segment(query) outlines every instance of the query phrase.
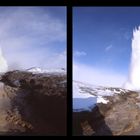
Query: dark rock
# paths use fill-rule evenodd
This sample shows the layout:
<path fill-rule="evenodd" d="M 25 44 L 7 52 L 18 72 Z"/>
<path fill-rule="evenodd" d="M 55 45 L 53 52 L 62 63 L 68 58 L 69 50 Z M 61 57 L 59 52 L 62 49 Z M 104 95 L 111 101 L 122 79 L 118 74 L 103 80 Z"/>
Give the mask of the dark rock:
<path fill-rule="evenodd" d="M 105 97 L 110 101 L 106 104 L 99 103 L 95 108 L 93 108 L 91 112 L 87 111 L 77 112 L 73 112 L 73 135 L 88 135 L 92 136 L 97 135 L 139 135 L 140 133 L 140 102 L 139 93 L 131 91 L 121 94 L 117 94 L 112 96 Z"/>
<path fill-rule="evenodd" d="M 66 83 L 63 83 L 64 79 L 66 82 L 66 75 L 61 75 L 33 74 L 29 72 L 21 71 L 12 71 L 6 73 L 1 77 L 1 81 L 5 84 L 5 90 L 9 97 L 11 101 L 10 100 L 12 107 L 11 111 L 16 109 L 21 116 L 23 120 L 29 124 L 31 125 L 26 125 L 28 126 L 32 125 L 32 129 L 29 128 L 25 129 L 25 133 L 30 132 L 31 134 L 46 135 L 66 135 L 66 124 L 67 100 L 66 102 L 67 96 L 67 90 Z M 21 123 L 21 127 L 26 126 L 24 123 Z M 62 82 L 64 86 L 61 86 L 61 84 L 58 84 Z M 20 83 L 15 83 L 15 81 L 17 81 Z M 16 87 L 16 90 L 12 90 L 15 89 Z M 16 124 L 18 124 L 17 121 Z"/>

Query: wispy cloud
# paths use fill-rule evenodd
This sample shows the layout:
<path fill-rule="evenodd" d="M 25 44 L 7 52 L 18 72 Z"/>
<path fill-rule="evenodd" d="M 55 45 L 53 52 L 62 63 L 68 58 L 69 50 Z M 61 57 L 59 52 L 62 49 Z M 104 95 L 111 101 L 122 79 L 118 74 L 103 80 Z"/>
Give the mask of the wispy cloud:
<path fill-rule="evenodd" d="M 83 64 L 78 63 L 74 63 L 73 66 L 73 80 L 75 80 L 88 83 L 95 85 L 107 86 L 122 87 L 125 82 L 127 77 L 123 76 L 125 75 L 118 74 L 114 72 L 108 71 L 110 70 L 101 69 L 93 67 L 88 66 Z"/>
<path fill-rule="evenodd" d="M 66 26 L 65 21 L 60 20 L 59 17 L 55 17 L 50 14 L 51 12 L 46 8 L 48 7 L 1 7 L 0 10 L 0 47 L 2 48 L 5 57 L 8 62 L 9 67 L 10 69 L 23 68 L 28 68 L 34 66 L 38 66 L 46 68 L 53 67 L 65 67 L 66 65 L 66 56 L 64 52 L 65 52 L 66 48 Z M 64 7 L 64 12 L 66 12 L 65 9 Z"/>
<path fill-rule="evenodd" d="M 82 56 L 86 56 L 88 54 L 86 52 L 82 51 L 74 51 L 74 56 L 78 57 Z"/>
<path fill-rule="evenodd" d="M 112 49 L 112 47 L 114 46 L 110 45 L 106 47 L 105 50 L 107 52 Z"/>

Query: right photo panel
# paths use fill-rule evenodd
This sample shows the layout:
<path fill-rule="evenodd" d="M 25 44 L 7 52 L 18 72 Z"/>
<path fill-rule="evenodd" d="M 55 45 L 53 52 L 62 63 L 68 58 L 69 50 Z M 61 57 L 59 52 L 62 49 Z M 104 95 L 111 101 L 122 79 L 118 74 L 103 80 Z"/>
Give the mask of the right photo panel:
<path fill-rule="evenodd" d="M 140 11 L 140 7 L 73 7 L 73 135 L 77 136 L 116 135 L 140 135 L 140 95 L 139 97 L 140 89 L 140 20 L 139 15 Z"/>

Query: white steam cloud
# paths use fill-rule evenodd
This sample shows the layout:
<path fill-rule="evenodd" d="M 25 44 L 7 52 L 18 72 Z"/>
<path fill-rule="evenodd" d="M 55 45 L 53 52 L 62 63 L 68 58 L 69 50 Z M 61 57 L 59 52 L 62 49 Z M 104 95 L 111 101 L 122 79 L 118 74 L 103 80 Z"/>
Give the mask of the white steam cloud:
<path fill-rule="evenodd" d="M 130 70 L 129 74 L 128 81 L 125 83 L 124 88 L 132 90 L 140 90 L 140 27 L 139 25 L 138 29 L 134 29 L 133 33 L 132 46 L 131 61 Z"/>
<path fill-rule="evenodd" d="M 0 47 L 0 73 L 3 73 L 7 71 L 8 70 L 8 66 L 6 61 L 4 57 L 3 58 L 2 49 Z"/>
<path fill-rule="evenodd" d="M 38 7 L 26 7 L 18 6 L 16 7 L 0 7 L 0 46 L 2 49 L 4 56 L 7 61 L 8 65 L 8 70 L 19 69 L 27 69 L 33 67 L 40 67 L 44 69 L 51 68 L 66 68 L 66 14 L 65 16 L 66 11 L 65 7 L 56 8 L 54 7 L 49 7 L 45 6 L 41 7 L 37 6 Z M 6 65 L 6 64 L 0 56 L 0 71 L 6 70 L 2 68 L 1 64 Z"/>

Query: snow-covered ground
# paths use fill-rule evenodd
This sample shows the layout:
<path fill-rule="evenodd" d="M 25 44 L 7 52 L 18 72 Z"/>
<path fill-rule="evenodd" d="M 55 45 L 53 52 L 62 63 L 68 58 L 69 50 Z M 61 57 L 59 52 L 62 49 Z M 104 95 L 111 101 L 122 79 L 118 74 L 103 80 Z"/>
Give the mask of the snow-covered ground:
<path fill-rule="evenodd" d="M 29 72 L 31 72 L 35 74 L 42 73 L 55 74 L 59 74 L 57 73 L 62 74 L 66 74 L 66 70 L 62 68 L 60 69 L 42 69 L 38 67 L 34 67 L 26 70 Z"/>
<path fill-rule="evenodd" d="M 97 103 L 102 103 L 107 104 L 108 102 L 109 101 L 104 98 L 106 96 L 113 96 L 114 94 L 118 94 L 127 92 L 129 90 L 125 90 L 120 88 L 116 88 L 104 87 L 91 85 L 76 81 L 73 81 L 73 110 L 74 112 L 79 111 L 87 110 L 89 111 L 95 107 Z"/>

